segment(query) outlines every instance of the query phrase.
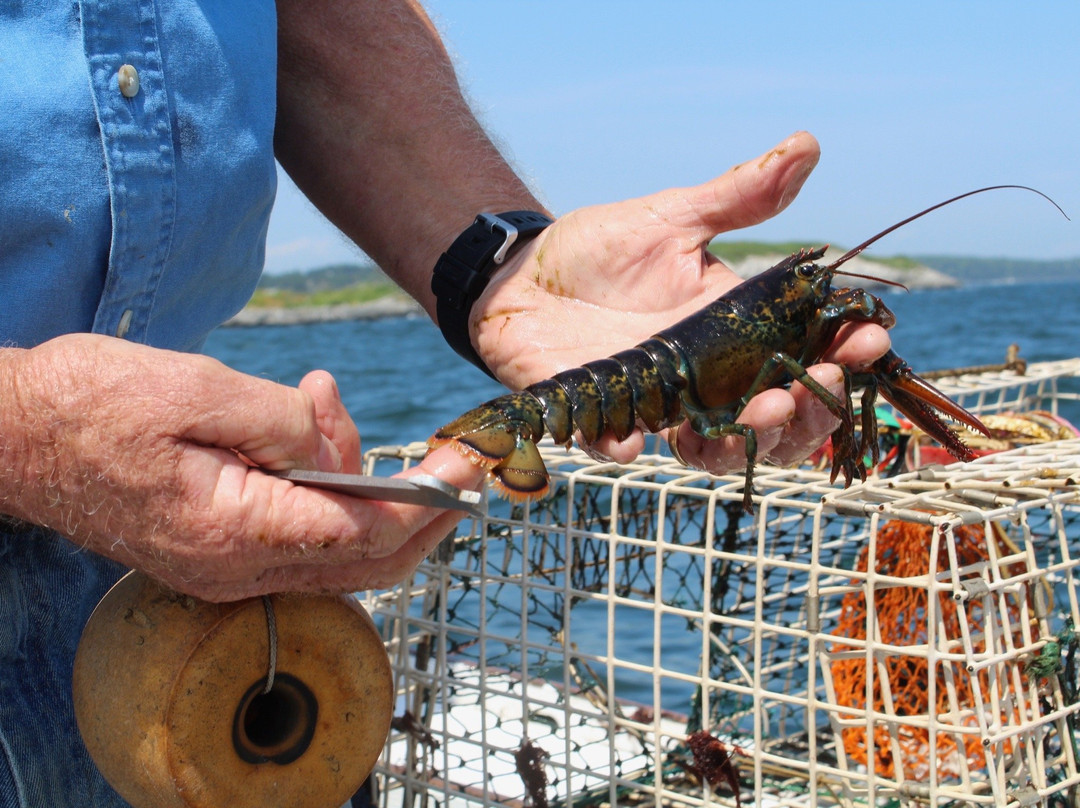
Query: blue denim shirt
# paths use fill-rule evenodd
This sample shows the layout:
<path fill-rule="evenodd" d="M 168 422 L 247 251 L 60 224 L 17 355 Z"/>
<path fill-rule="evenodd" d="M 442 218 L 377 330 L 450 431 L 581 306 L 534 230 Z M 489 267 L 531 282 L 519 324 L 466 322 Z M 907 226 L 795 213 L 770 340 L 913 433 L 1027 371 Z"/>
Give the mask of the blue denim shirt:
<path fill-rule="evenodd" d="M 62 333 L 94 331 L 179 350 L 198 350 L 209 331 L 247 302 L 262 266 L 266 230 L 276 179 L 272 148 L 276 85 L 276 20 L 273 0 L 1 0 L 0 15 L 0 345 L 29 347 Z M 77 734 L 71 702 L 71 673 L 76 643 L 93 606 L 123 569 L 44 530 L 13 527 L 0 520 L 0 806 L 124 806 L 96 771 Z"/>
<path fill-rule="evenodd" d="M 272 147 L 276 85 L 276 20 L 273 0 L 25 0 L 0 7 L 0 298 L 0 344 L 28 347 L 63 333 L 92 331 L 179 350 L 198 350 L 210 330 L 244 306 L 262 269 L 267 224 L 277 182 Z M 137 76 L 138 92 L 121 93 L 117 75 L 125 65 L 124 76 Z"/>

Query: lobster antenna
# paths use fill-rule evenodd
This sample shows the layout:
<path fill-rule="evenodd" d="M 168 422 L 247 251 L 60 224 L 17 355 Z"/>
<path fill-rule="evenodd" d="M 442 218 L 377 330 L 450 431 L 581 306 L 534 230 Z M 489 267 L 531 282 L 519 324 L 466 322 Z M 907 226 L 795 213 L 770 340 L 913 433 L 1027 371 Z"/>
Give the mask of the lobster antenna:
<path fill-rule="evenodd" d="M 899 288 L 905 291 L 910 291 L 906 285 L 900 282 L 880 277 L 856 273 L 841 271 L 835 271 L 835 274 L 842 275 L 846 277 L 853 277 L 876 282 L 882 284 Z M 834 263 L 833 267 L 837 266 Z"/>
<path fill-rule="evenodd" d="M 1066 219 L 1071 221 L 1059 204 L 1046 194 L 1034 188 L 1021 185 L 995 185 L 981 188 L 964 193 L 929 207 L 883 230 L 849 251 L 826 268 L 832 270 L 856 256 L 880 239 L 903 226 L 931 212 L 967 197 L 989 191 L 1004 189 L 1017 189 L 1029 191 L 1039 195 L 1051 203 Z"/>

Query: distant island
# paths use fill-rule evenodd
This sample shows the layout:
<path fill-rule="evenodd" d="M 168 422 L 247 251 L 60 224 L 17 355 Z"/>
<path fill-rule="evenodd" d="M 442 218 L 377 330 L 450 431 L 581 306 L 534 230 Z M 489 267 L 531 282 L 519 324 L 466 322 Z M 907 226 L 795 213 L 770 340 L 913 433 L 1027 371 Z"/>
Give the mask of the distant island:
<path fill-rule="evenodd" d="M 422 309 L 405 295 L 375 264 L 334 264 L 318 269 L 264 275 L 247 306 L 224 325 L 231 326 L 281 325 L 415 315 L 423 314 Z M 845 265 L 850 271 L 901 283 L 913 290 L 986 285 L 1017 282 L 1050 282 L 1080 278 L 1080 259 L 1037 261 L 1018 259 L 992 259 L 951 256 L 889 257 L 869 257 L 862 254 Z M 825 242 L 785 242 L 719 241 L 710 245 L 710 251 L 722 259 L 739 277 L 751 277 L 799 249 Z M 889 287 L 860 280 L 858 284 L 877 293 Z M 828 261 L 843 254 L 843 248 L 833 248 L 826 255 Z"/>
<path fill-rule="evenodd" d="M 314 305 L 302 305 L 287 307 L 258 307 L 250 304 L 225 323 L 225 327 L 277 325 L 296 325 L 313 323 L 385 318 L 383 317 L 416 316 L 424 313 L 422 308 L 412 299 L 399 293 L 367 302 Z"/>
<path fill-rule="evenodd" d="M 406 295 L 374 264 L 337 264 L 313 270 L 264 275 L 251 299 L 244 309 L 224 324 L 229 327 L 267 325 L 287 325 L 402 316 L 422 314 L 422 310 L 416 302 Z"/>

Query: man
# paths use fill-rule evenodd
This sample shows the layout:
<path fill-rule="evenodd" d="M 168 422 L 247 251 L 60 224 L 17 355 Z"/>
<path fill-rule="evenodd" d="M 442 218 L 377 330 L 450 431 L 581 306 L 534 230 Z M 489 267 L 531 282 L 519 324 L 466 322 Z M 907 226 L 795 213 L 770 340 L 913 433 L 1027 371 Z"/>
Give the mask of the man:
<path fill-rule="evenodd" d="M 266 222 L 273 194 L 274 153 L 309 198 L 436 318 L 431 282 L 435 261 L 480 212 L 545 210 L 495 150 L 463 101 L 448 56 L 424 12 L 409 0 L 292 0 L 221 3 L 28 0 L 0 17 L 0 88 L 5 110 L 0 137 L 0 514 L 0 805 L 121 805 L 82 751 L 71 714 L 69 685 L 73 651 L 90 609 L 126 566 L 140 568 L 180 591 L 223 601 L 279 590 L 355 590 L 392 584 L 407 575 L 459 518 L 455 512 L 364 501 L 295 486 L 258 470 L 298 467 L 358 471 L 360 438 L 328 374 L 314 371 L 294 389 L 240 374 L 196 353 L 208 331 L 245 303 L 261 266 Z M 704 185 L 569 213 L 513 251 L 468 313 L 466 338 L 492 373 L 512 388 L 625 348 L 705 304 L 738 281 L 703 250 L 712 236 L 772 217 L 792 199 L 817 160 L 817 143 L 799 133 L 766 155 Z M 754 400 L 742 419 L 757 426 L 762 455 L 793 462 L 815 448 L 835 422 L 803 389 L 769 391 Z M 743 466 L 741 440 L 704 441 L 685 428 L 678 436 L 681 456 L 717 472 Z M 866 325 L 846 332 L 829 359 L 857 367 L 888 349 L 885 331 Z M 483 474 L 450 447 L 431 453 L 412 473 L 429 473 L 459 487 L 477 487 Z M 642 446 L 639 434 L 620 444 L 606 437 L 594 449 L 629 460 Z M 842 390 L 840 368 L 822 364 L 811 373 L 835 393 Z"/>

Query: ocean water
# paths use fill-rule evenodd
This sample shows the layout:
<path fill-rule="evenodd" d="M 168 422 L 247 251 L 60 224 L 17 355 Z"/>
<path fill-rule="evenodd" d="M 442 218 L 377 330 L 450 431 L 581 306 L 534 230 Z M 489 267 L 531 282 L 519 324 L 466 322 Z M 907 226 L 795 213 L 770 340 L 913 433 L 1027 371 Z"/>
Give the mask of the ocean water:
<path fill-rule="evenodd" d="M 1018 283 L 989 286 L 968 286 L 955 289 L 890 294 L 884 299 L 897 315 L 897 324 L 892 331 L 894 349 L 918 370 L 996 363 L 1003 361 L 1006 347 L 1013 341 L 1020 346 L 1020 355 L 1030 362 L 1070 358 L 1080 355 L 1080 281 L 1056 283 Z"/>
<path fill-rule="evenodd" d="M 205 351 L 233 368 L 294 386 L 306 372 L 317 368 L 331 371 L 337 380 L 344 402 L 359 426 L 364 446 L 397 444 L 426 439 L 432 431 L 469 408 L 500 393 L 504 388 L 465 362 L 446 346 L 436 327 L 423 317 L 301 325 L 219 329 L 210 336 Z M 1019 343 L 1021 356 L 1032 362 L 1080 356 L 1080 282 L 1016 284 L 886 294 L 885 300 L 898 316 L 892 333 L 894 349 L 918 371 L 1003 362 L 1008 344 Z"/>

